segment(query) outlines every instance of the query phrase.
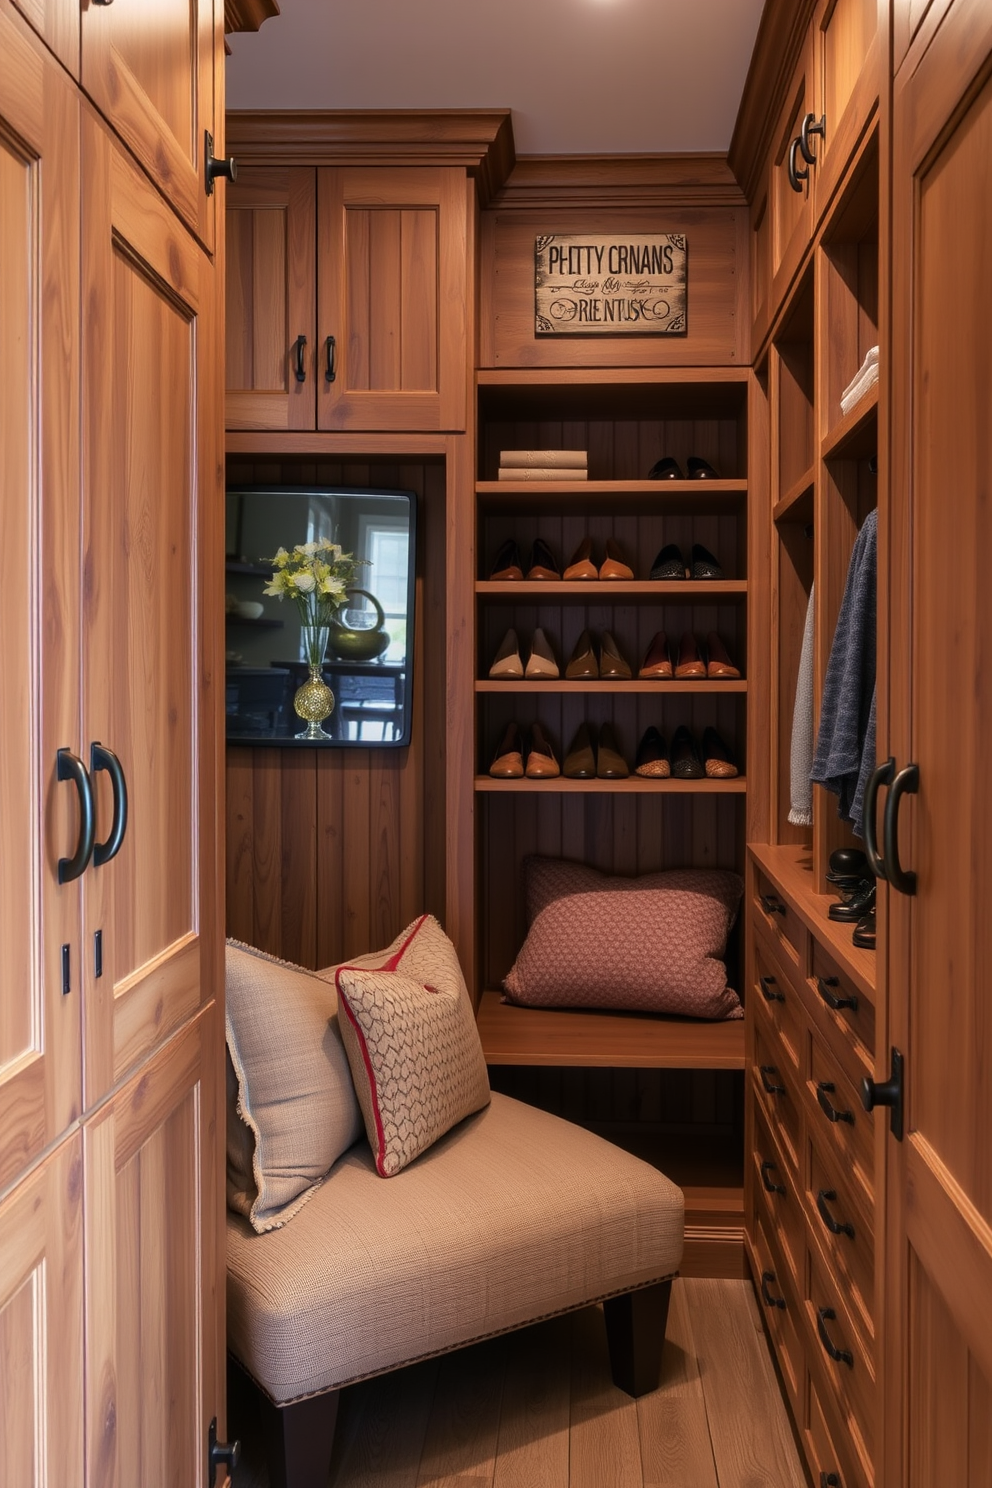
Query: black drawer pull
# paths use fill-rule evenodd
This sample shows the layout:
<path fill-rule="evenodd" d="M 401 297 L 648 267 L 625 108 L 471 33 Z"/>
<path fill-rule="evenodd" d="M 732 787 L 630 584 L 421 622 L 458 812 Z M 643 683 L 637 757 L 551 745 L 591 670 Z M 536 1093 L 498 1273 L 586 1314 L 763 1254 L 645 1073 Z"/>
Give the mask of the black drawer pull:
<path fill-rule="evenodd" d="M 294 344 L 295 368 L 295 378 L 298 383 L 304 383 L 306 379 L 305 352 L 307 343 L 307 337 L 300 333 Z"/>
<path fill-rule="evenodd" d="M 768 1080 L 767 1076 L 777 1074 L 777 1067 L 769 1065 L 760 1065 L 759 1070 L 762 1085 L 767 1094 L 786 1095 L 785 1087 L 783 1087 Z"/>
<path fill-rule="evenodd" d="M 834 1218 L 827 1207 L 827 1202 L 836 1202 L 838 1196 L 834 1190 L 821 1190 L 817 1194 L 816 1203 L 819 1214 L 824 1224 L 831 1234 L 836 1235 L 843 1234 L 854 1240 L 855 1234 L 854 1226 L 847 1222 L 840 1222 Z"/>
<path fill-rule="evenodd" d="M 760 903 L 765 912 L 769 915 L 776 914 L 786 915 L 786 907 L 775 895 L 769 894 L 764 894 L 759 896 Z"/>
<path fill-rule="evenodd" d="M 93 855 L 93 863 L 96 868 L 112 860 L 120 850 L 127 829 L 128 819 L 128 794 L 125 774 L 119 759 L 114 752 L 98 741 L 91 744 L 91 772 L 94 776 L 98 771 L 107 771 L 111 778 L 113 794 L 113 814 L 111 830 L 106 840 L 95 844 Z"/>
<path fill-rule="evenodd" d="M 795 192 L 802 193 L 804 188 L 802 183 L 809 177 L 809 165 L 798 166 L 796 156 L 801 152 L 802 144 L 801 137 L 797 136 L 790 144 L 787 168 L 789 184 Z"/>
<path fill-rule="evenodd" d="M 817 1309 L 817 1324 L 818 1334 L 822 1345 L 830 1358 L 835 1362 L 842 1362 L 852 1369 L 854 1362 L 852 1353 L 845 1349 L 838 1349 L 833 1343 L 826 1330 L 825 1323 L 837 1320 L 834 1308 L 822 1307 Z"/>
<path fill-rule="evenodd" d="M 774 1161 L 766 1160 L 761 1163 L 760 1170 L 764 1188 L 769 1192 L 784 1196 L 786 1193 L 786 1189 L 784 1185 L 777 1184 L 770 1179 L 769 1175 L 773 1170 L 777 1170 L 777 1165 Z"/>
<path fill-rule="evenodd" d="M 763 976 L 759 978 L 761 991 L 765 1000 L 769 1002 L 776 1002 L 785 1003 L 785 995 L 775 989 L 777 985 L 775 977 L 769 976 Z"/>
<path fill-rule="evenodd" d="M 91 778 L 82 760 L 68 748 L 60 748 L 57 752 L 57 766 L 56 777 L 59 782 L 70 782 L 75 786 L 79 803 L 79 830 L 76 848 L 71 856 L 59 858 L 57 868 L 57 880 L 60 886 L 79 878 L 89 865 L 93 853 L 95 841 L 95 810 Z"/>
<path fill-rule="evenodd" d="M 767 1288 L 767 1283 L 776 1281 L 775 1273 L 769 1270 L 762 1271 L 760 1289 L 762 1300 L 766 1306 L 785 1310 L 786 1304 L 784 1297 L 773 1297 Z"/>
<path fill-rule="evenodd" d="M 326 356 L 325 379 L 329 385 L 336 380 L 336 338 L 330 334 L 326 339 L 325 346 Z"/>
<path fill-rule="evenodd" d="M 817 1100 L 824 1113 L 832 1123 L 843 1122 L 854 1125 L 854 1113 L 849 1110 L 840 1110 L 834 1107 L 828 1097 L 835 1092 L 835 1085 L 831 1082 L 820 1081 L 817 1085 Z"/>
<path fill-rule="evenodd" d="M 835 1472 L 824 1472 L 820 1472 L 820 1488 L 843 1488 L 839 1474 Z"/>
<path fill-rule="evenodd" d="M 824 978 L 817 976 L 816 981 L 817 989 L 822 999 L 832 1010 L 837 1011 L 845 1009 L 856 1011 L 858 1007 L 858 996 L 838 997 L 830 989 L 840 985 L 836 977 Z"/>

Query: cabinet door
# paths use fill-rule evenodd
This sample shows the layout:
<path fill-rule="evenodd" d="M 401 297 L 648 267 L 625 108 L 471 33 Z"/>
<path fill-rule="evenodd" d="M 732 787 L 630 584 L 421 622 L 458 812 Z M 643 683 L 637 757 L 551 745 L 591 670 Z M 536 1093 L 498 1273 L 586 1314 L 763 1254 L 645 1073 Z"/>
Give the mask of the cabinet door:
<path fill-rule="evenodd" d="M 78 79 L 80 54 L 80 11 L 79 0 L 13 0 L 29 22 L 71 74 Z"/>
<path fill-rule="evenodd" d="M 992 860 L 988 848 L 992 782 L 985 753 L 992 717 L 988 656 L 992 633 L 992 593 L 987 565 L 992 546 L 992 426 L 989 421 L 991 288 L 987 258 L 992 222 L 992 14 L 986 0 L 960 0 L 950 8 L 926 53 L 896 79 L 893 121 L 893 494 L 890 529 L 880 531 L 880 552 L 892 553 L 891 722 L 881 756 L 919 764 L 919 793 L 903 797 L 899 821 L 902 864 L 918 873 L 912 897 L 888 890 L 889 951 L 888 1032 L 879 1062 L 887 1073 L 890 1042 L 905 1054 L 905 1135 L 886 1139 L 887 1224 L 882 1362 L 885 1379 L 885 1488 L 926 1488 L 938 1482 L 976 1488 L 992 1481 L 992 1024 Z"/>
<path fill-rule="evenodd" d="M 218 482 L 219 381 L 213 341 L 213 271 L 210 261 L 101 123 L 87 115 L 83 129 L 84 458 L 83 740 L 108 747 L 120 761 L 127 792 L 126 827 L 118 853 L 101 863 L 101 845 L 112 842 L 117 816 L 112 770 L 94 770 L 97 852 L 83 882 L 86 984 L 84 1093 L 87 1110 L 211 995 L 201 990 L 201 944 L 213 945 L 216 742 L 219 708 L 212 699 L 223 678 L 219 639 L 222 563 L 217 534 L 222 503 Z"/>
<path fill-rule="evenodd" d="M 220 22 L 222 0 L 154 0 L 114 0 L 114 4 L 88 3 L 82 9 L 82 85 L 186 222 L 211 247 L 213 240 L 213 205 L 217 195 L 207 196 L 205 188 L 205 132 L 222 133 L 215 125 L 214 92 L 215 2 Z"/>
<path fill-rule="evenodd" d="M 0 1484 L 36 1488 L 66 1488 L 83 1483 L 83 1288 L 82 1141 L 78 1132 L 64 1142 L 0 1203 Z"/>
<path fill-rule="evenodd" d="M 880 88 L 882 56 L 879 0 L 821 0 L 814 26 L 817 73 L 817 97 L 809 106 L 824 123 L 824 135 L 811 140 L 816 163 L 812 171 L 817 218 L 826 207 L 876 106 Z"/>
<path fill-rule="evenodd" d="M 796 143 L 801 133 L 803 119 L 813 108 L 812 45 L 806 42 L 778 126 L 770 176 L 772 306 L 780 305 L 809 244 L 813 225 L 812 204 L 812 179 L 815 168 L 807 166 Z M 795 188 L 790 179 L 790 166 L 796 182 Z"/>
<path fill-rule="evenodd" d="M 209 1421 L 219 1410 L 224 1308 L 216 1287 L 222 1170 L 216 1160 L 218 1036 L 219 1018 L 213 1004 L 168 1044 L 84 1126 L 86 1287 L 87 1488 L 148 1484 L 163 1488 L 204 1488 Z"/>
<path fill-rule="evenodd" d="M 73 88 L 18 17 L 0 9 L 0 523 L 4 570 L 0 593 L 3 663 L 0 667 L 0 814 L 4 846 L 0 856 L 0 1099 L 0 1189 L 77 1117 L 80 1109 L 80 944 L 78 883 L 58 884 L 58 861 L 71 855 L 81 830 L 78 799 L 71 783 L 56 780 L 56 753 L 63 747 L 79 753 L 77 605 L 80 531 L 78 502 L 79 112 Z M 62 946 L 67 947 L 69 986 L 63 995 Z"/>
<path fill-rule="evenodd" d="M 316 290 L 316 171 L 299 168 L 283 170 L 245 169 L 228 189 L 226 211 L 226 426 L 231 429 L 314 429 L 316 425 L 316 381 L 319 370 L 315 334 Z"/>
<path fill-rule="evenodd" d="M 443 169 L 323 168 L 318 176 L 318 334 L 320 338 L 318 378 L 318 426 L 322 429 L 389 430 L 460 430 L 465 428 L 468 368 L 468 185 L 463 171 Z"/>

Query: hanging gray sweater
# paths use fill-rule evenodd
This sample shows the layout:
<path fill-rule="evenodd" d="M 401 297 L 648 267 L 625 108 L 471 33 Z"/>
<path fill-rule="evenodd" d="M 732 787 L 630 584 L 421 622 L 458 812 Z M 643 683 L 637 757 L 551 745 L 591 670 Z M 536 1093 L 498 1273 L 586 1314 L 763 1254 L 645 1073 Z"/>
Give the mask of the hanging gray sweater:
<path fill-rule="evenodd" d="M 854 545 L 825 679 L 816 748 L 810 778 L 838 796 L 838 812 L 842 819 L 851 822 L 856 835 L 862 836 L 864 783 L 875 762 L 874 705 L 876 646 L 877 512 L 873 511 L 866 518 Z"/>

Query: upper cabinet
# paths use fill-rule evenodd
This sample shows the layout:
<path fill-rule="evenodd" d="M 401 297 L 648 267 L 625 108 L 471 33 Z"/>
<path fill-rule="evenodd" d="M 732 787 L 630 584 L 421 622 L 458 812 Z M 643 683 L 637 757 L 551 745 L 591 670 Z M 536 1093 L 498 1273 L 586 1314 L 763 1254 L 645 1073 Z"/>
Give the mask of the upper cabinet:
<path fill-rule="evenodd" d="M 814 26 L 814 43 L 817 59 L 817 103 L 812 128 L 822 127 L 822 134 L 813 134 L 807 125 L 807 141 L 812 141 L 817 216 L 827 206 L 878 101 L 881 51 L 878 0 L 821 0 Z"/>
<path fill-rule="evenodd" d="M 207 135 L 212 137 L 214 154 L 221 154 L 220 128 L 215 123 L 213 58 L 221 19 L 221 0 L 155 0 L 155 25 L 149 24 L 147 0 L 114 0 L 114 4 L 90 3 L 82 9 L 82 85 L 180 215 L 208 247 L 213 247 L 214 220 L 212 183 L 207 178 Z"/>

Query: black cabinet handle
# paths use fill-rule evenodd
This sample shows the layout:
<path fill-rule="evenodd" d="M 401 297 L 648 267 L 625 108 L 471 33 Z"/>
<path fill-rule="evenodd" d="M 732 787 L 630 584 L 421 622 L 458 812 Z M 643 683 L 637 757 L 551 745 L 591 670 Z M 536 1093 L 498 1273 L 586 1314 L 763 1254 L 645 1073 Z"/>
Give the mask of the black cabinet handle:
<path fill-rule="evenodd" d="M 779 1095 L 786 1095 L 785 1087 L 769 1081 L 768 1076 L 777 1074 L 777 1067 L 769 1065 L 760 1065 L 759 1070 L 762 1085 L 767 1093 Z"/>
<path fill-rule="evenodd" d="M 886 801 L 883 823 L 884 856 L 888 880 L 897 891 L 908 896 L 915 895 L 917 879 L 915 872 L 902 869 L 900 861 L 898 839 L 898 822 L 901 799 L 904 794 L 916 794 L 919 787 L 919 767 L 912 762 L 899 771 L 892 782 Z"/>
<path fill-rule="evenodd" d="M 819 1488 L 842 1488 L 842 1484 L 841 1479 L 838 1473 L 822 1471 L 820 1474 Z"/>
<path fill-rule="evenodd" d="M 222 1466 L 227 1470 L 229 1478 L 233 1475 L 233 1469 L 239 1465 L 241 1449 L 239 1441 L 221 1442 L 217 1441 L 217 1421 L 215 1416 L 210 1423 L 208 1434 L 208 1484 L 213 1488 L 216 1483 L 217 1469 Z"/>
<path fill-rule="evenodd" d="M 828 1231 L 835 1236 L 843 1234 L 852 1239 L 855 1237 L 855 1230 L 850 1223 L 836 1220 L 827 1207 L 827 1202 L 836 1202 L 837 1195 L 834 1190 L 821 1190 L 817 1192 L 816 1203 L 819 1214 Z"/>
<path fill-rule="evenodd" d="M 837 1011 L 845 1009 L 856 1011 L 858 1007 L 858 996 L 838 997 L 830 989 L 839 985 L 837 978 L 824 978 L 817 976 L 816 981 L 817 990 L 823 1001 L 832 1009 Z"/>
<path fill-rule="evenodd" d="M 824 1113 L 832 1123 L 843 1122 L 854 1125 L 854 1116 L 852 1111 L 836 1109 L 828 1097 L 835 1092 L 835 1085 L 831 1082 L 820 1081 L 817 1085 L 817 1100 Z"/>
<path fill-rule="evenodd" d="M 786 907 L 775 895 L 769 894 L 759 895 L 759 900 L 764 911 L 769 915 L 777 914 L 786 915 Z"/>
<path fill-rule="evenodd" d="M 98 742 L 91 744 L 91 773 L 105 769 L 110 775 L 113 793 L 113 814 L 110 832 L 104 842 L 95 844 L 93 855 L 94 866 L 99 867 L 110 861 L 119 851 L 124 839 L 128 822 L 128 796 L 126 778 L 119 759 L 113 751 Z"/>
<path fill-rule="evenodd" d="M 825 114 L 817 121 L 814 113 L 807 113 L 803 120 L 799 137 L 800 149 L 804 159 L 810 165 L 815 163 L 817 158 L 811 143 L 811 136 L 818 136 L 825 139 Z"/>
<path fill-rule="evenodd" d="M 67 883 L 81 876 L 88 866 L 94 850 L 95 818 L 92 784 L 89 774 L 81 759 L 66 747 L 57 751 L 57 780 L 61 782 L 71 781 L 76 786 L 80 811 L 80 825 L 76 848 L 71 857 L 59 858 L 57 870 L 58 884 Z"/>
<path fill-rule="evenodd" d="M 903 1117 L 903 1089 L 904 1057 L 898 1049 L 891 1047 L 891 1071 L 889 1080 L 881 1083 L 864 1076 L 861 1083 L 861 1098 L 865 1111 L 870 1112 L 877 1106 L 889 1107 L 890 1113 L 890 1130 L 897 1140 L 902 1140 L 904 1128 Z"/>
<path fill-rule="evenodd" d="M 777 985 L 775 978 L 770 976 L 762 976 L 759 980 L 762 994 L 765 1000 L 769 1002 L 776 1001 L 782 1003 L 786 1002 L 783 994 L 775 989 Z"/>
<path fill-rule="evenodd" d="M 308 338 L 302 334 L 296 338 L 294 345 L 295 367 L 295 378 L 298 383 L 304 383 L 306 379 L 305 352 Z"/>
<path fill-rule="evenodd" d="M 787 167 L 789 183 L 793 190 L 801 194 L 804 188 L 802 183 L 809 177 L 809 165 L 798 166 L 796 158 L 801 151 L 802 143 L 801 138 L 797 136 L 790 144 Z"/>
<path fill-rule="evenodd" d="M 235 183 L 237 177 L 237 165 L 233 157 L 215 157 L 213 153 L 213 136 L 209 131 L 205 131 L 205 171 L 204 180 L 205 192 L 208 196 L 213 194 L 215 178 L 223 177 Z"/>
<path fill-rule="evenodd" d="M 864 825 L 863 845 L 869 867 L 876 878 L 884 880 L 888 879 L 887 867 L 879 853 L 876 834 L 877 800 L 879 790 L 883 785 L 890 786 L 895 774 L 895 760 L 891 757 L 877 766 L 870 777 L 866 787 L 863 805 Z"/>
<path fill-rule="evenodd" d="M 828 1334 L 825 1325 L 827 1321 L 836 1321 L 836 1311 L 832 1308 L 822 1307 L 817 1309 L 817 1327 L 820 1340 L 823 1347 L 831 1359 L 835 1362 L 842 1362 L 853 1369 L 853 1355 L 849 1350 L 836 1348 Z"/>
<path fill-rule="evenodd" d="M 776 1277 L 774 1272 L 766 1270 L 761 1273 L 760 1291 L 762 1300 L 767 1307 L 774 1307 L 782 1310 L 786 1308 L 785 1298 L 772 1296 L 767 1287 L 768 1282 L 776 1282 Z"/>
<path fill-rule="evenodd" d="M 329 335 L 326 339 L 325 347 L 326 355 L 325 379 L 328 384 L 335 382 L 336 377 L 336 340 L 333 335 Z"/>
<path fill-rule="evenodd" d="M 769 1175 L 773 1170 L 777 1170 L 777 1163 L 767 1159 L 761 1163 L 760 1170 L 763 1185 L 767 1192 L 785 1196 L 786 1192 L 785 1186 L 776 1183 L 771 1180 Z"/>

